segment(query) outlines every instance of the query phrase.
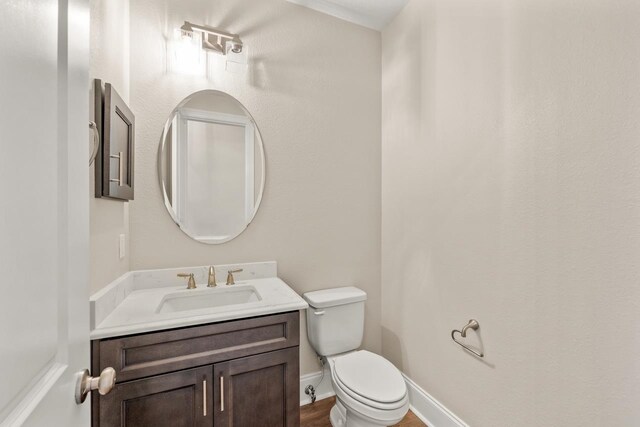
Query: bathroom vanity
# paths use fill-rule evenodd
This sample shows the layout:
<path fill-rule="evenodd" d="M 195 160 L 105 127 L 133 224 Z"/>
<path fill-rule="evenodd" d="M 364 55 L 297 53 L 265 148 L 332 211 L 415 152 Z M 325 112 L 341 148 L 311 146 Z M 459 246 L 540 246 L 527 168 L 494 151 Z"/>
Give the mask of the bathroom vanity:
<path fill-rule="evenodd" d="M 282 281 L 275 276 L 275 263 L 242 265 L 246 273 L 232 286 L 219 285 L 208 290 L 203 284 L 205 267 L 137 272 L 131 272 L 92 298 L 92 319 L 99 322 L 92 331 L 92 373 L 110 367 L 116 370 L 116 383 L 112 390 L 103 396 L 92 392 L 92 423 L 93 427 L 136 426 L 299 426 L 299 310 L 306 308 L 306 303 Z M 196 308 L 183 304 L 184 310 L 162 311 L 169 297 L 199 300 L 218 297 L 229 302 L 229 292 L 246 293 L 248 288 L 257 295 L 246 302 Z M 183 286 L 166 286 L 165 281 L 174 282 L 178 270 L 196 274 L 199 290 L 185 290 Z M 223 266 L 232 269 L 239 266 Z"/>
<path fill-rule="evenodd" d="M 100 382 L 81 381 L 87 388 L 103 390 L 101 394 L 92 392 L 92 423 L 93 427 L 138 426 L 142 427 L 215 426 L 263 427 L 299 425 L 299 315 L 308 304 L 278 277 L 276 262 L 254 263 L 129 272 L 91 297 L 91 373 L 101 373 Z M 170 219 L 191 239 L 204 244 L 222 244 L 238 236 L 254 219 L 262 198 L 266 169 L 262 137 L 252 116 L 236 98 L 218 91 L 204 90 L 190 95 L 177 105 L 164 126 L 158 154 L 158 170 L 160 188 Z M 226 283 L 216 281 L 216 271 L 219 278 L 227 277 Z M 80 388 L 79 399 L 86 397 L 86 391 Z"/>

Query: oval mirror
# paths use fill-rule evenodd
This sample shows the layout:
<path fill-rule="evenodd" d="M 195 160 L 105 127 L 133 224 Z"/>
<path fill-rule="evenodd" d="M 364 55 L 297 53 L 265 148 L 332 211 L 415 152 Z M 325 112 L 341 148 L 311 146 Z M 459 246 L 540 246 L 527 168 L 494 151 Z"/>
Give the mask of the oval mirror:
<path fill-rule="evenodd" d="M 261 201 L 265 179 L 265 158 L 261 135 L 251 115 L 238 100 L 228 94 L 214 90 L 204 90 L 192 94 L 177 105 L 164 126 L 158 154 L 158 167 L 161 189 L 168 212 L 182 231 L 192 238 L 202 243 L 217 244 L 227 242 L 242 233 L 254 218 Z"/>

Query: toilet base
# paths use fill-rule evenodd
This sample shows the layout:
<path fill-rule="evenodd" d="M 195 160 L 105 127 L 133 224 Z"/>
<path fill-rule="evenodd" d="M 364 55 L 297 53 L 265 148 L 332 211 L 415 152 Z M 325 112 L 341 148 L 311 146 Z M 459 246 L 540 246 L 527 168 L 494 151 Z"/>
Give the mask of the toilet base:
<path fill-rule="evenodd" d="M 337 400 L 335 405 L 331 408 L 330 415 L 330 420 L 332 427 L 346 427 L 346 411 L 343 405 L 339 404 Z"/>
<path fill-rule="evenodd" d="M 378 427 L 389 426 L 385 423 L 374 422 L 367 417 L 365 417 L 354 411 L 347 410 L 337 397 L 336 399 L 336 403 L 332 408 L 330 412 L 330 420 L 332 427 Z"/>

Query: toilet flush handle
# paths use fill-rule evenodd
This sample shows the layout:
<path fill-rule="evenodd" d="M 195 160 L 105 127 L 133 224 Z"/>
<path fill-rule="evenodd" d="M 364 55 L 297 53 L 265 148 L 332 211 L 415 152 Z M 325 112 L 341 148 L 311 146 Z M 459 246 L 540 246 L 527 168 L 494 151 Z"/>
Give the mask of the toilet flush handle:
<path fill-rule="evenodd" d="M 318 316 L 326 314 L 325 313 L 325 311 L 323 310 L 319 311 L 314 311 L 314 314 Z"/>

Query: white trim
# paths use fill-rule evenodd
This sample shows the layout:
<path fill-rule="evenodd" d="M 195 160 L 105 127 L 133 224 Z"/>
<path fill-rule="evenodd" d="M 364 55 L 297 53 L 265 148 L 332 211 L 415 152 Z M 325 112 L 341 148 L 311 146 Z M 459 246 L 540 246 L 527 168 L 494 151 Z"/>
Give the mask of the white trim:
<path fill-rule="evenodd" d="M 447 408 L 419 386 L 412 380 L 403 373 L 406 382 L 409 394 L 410 406 L 411 411 L 419 418 L 430 427 L 467 427 L 469 426 Z"/>
<path fill-rule="evenodd" d="M 317 400 L 322 400 L 334 396 L 335 394 L 333 390 L 328 367 L 326 368 L 324 377 L 320 383 L 322 376 L 322 372 L 320 371 L 310 374 L 302 375 L 300 379 L 300 406 L 311 404 L 311 400 L 309 396 L 305 394 L 305 389 L 308 385 L 312 385 L 315 387 Z"/>
<path fill-rule="evenodd" d="M 254 126 L 247 124 L 245 127 L 245 221 L 248 225 L 254 216 L 255 210 L 254 202 L 255 196 L 254 190 L 255 182 L 255 160 L 254 147 L 255 143 Z"/>
<path fill-rule="evenodd" d="M 380 0 L 376 1 L 332 0 L 286 0 L 291 3 L 299 5 L 364 27 L 379 31 L 383 30 L 406 5 L 409 0 Z"/>
<path fill-rule="evenodd" d="M 375 30 L 380 31 L 389 23 L 406 4 L 408 0 L 402 1 L 397 1 L 395 7 L 380 11 L 367 9 L 361 7 L 356 10 L 338 3 L 333 0 L 286 0 L 292 3 L 326 14 L 351 23 Z"/>
<path fill-rule="evenodd" d="M 203 243 L 215 244 L 223 240 L 228 239 L 229 239 L 230 235 L 223 235 L 219 236 L 213 235 L 195 235 L 195 233 L 192 237 L 196 240 Z"/>
<path fill-rule="evenodd" d="M 234 126 L 245 127 L 252 124 L 250 119 L 248 117 L 214 111 L 203 110 L 190 108 L 181 108 L 179 112 L 182 119 L 193 121 L 199 121 L 207 123 L 214 123 Z"/>
<path fill-rule="evenodd" d="M 188 132 L 187 119 L 183 117 L 182 112 L 178 111 L 175 117 L 177 125 L 177 139 L 171 143 L 176 146 L 176 162 L 177 168 L 175 172 L 175 186 L 171 189 L 178 194 L 174 207 L 179 224 L 184 224 L 187 214 L 186 209 L 188 197 L 188 148 L 187 144 L 188 136 Z"/>
<path fill-rule="evenodd" d="M 364 15 L 335 3 L 323 0 L 286 0 L 292 3 L 300 5 L 337 18 L 349 22 L 368 28 L 379 31 L 384 27 L 384 23 L 373 17 Z"/>
<path fill-rule="evenodd" d="M 67 369 L 68 365 L 55 362 L 53 362 L 47 366 L 35 378 L 34 382 L 27 387 L 23 394 L 18 396 L 18 402 L 4 420 L 0 423 L 0 427 L 17 427 L 22 425 L 41 402 L 47 395 Z"/>
<path fill-rule="evenodd" d="M 410 404 L 410 409 L 419 419 L 430 427 L 470 427 L 452 412 L 403 373 L 408 389 Z M 317 372 L 301 376 L 300 381 L 300 407 L 310 403 L 310 398 L 304 392 L 305 388 L 310 384 L 316 386 L 316 392 L 317 400 L 322 400 L 335 395 L 330 378 L 330 373 L 327 366 L 325 376 L 319 386 L 317 385 L 321 377 L 321 372 Z"/>
<path fill-rule="evenodd" d="M 178 157 L 178 142 L 179 138 L 178 133 L 178 113 L 176 116 L 172 118 L 171 135 L 171 173 L 170 177 L 171 179 L 171 209 L 175 210 L 177 218 L 179 217 L 178 208 L 178 201 L 176 195 L 178 192 L 178 179 L 177 177 L 178 165 L 177 161 Z"/>

